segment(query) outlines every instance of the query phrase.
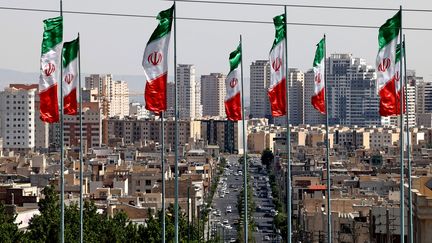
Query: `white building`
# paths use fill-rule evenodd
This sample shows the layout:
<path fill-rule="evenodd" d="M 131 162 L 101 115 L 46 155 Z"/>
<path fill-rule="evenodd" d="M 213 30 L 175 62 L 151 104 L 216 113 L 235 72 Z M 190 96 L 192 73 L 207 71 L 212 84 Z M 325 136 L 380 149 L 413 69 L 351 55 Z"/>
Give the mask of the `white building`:
<path fill-rule="evenodd" d="M 250 116 L 253 118 L 266 118 L 271 119 L 271 113 L 270 108 L 269 99 L 267 95 L 267 90 L 269 86 L 270 82 L 270 66 L 268 60 L 257 60 L 250 65 Z"/>
<path fill-rule="evenodd" d="M 226 94 L 226 90 L 225 83 L 226 76 L 221 73 L 211 73 L 208 75 L 201 75 L 201 89 L 202 93 L 201 97 L 201 101 L 203 108 L 203 116 L 210 116 L 225 117 L 225 109 L 224 102 Z"/>
<path fill-rule="evenodd" d="M 196 89 L 197 87 L 195 71 L 195 66 L 190 64 L 179 64 L 176 71 L 177 73 L 177 87 L 179 119 L 193 119 L 201 117 L 202 114 L 199 114 L 201 105 L 200 101 L 197 97 Z"/>
<path fill-rule="evenodd" d="M 122 118 L 122 117 L 130 115 L 129 114 L 129 92 L 127 84 L 125 81 L 114 81 L 111 79 L 108 86 L 109 94 L 108 92 L 109 110 L 108 115 L 109 117 L 118 116 Z"/>
<path fill-rule="evenodd" d="M 129 92 L 127 84 L 125 81 L 115 81 L 111 74 L 102 75 L 98 74 L 92 74 L 85 78 L 85 88 L 89 90 L 96 89 L 97 99 L 100 103 L 102 108 L 103 113 L 105 116 L 112 117 L 116 116 L 123 117 L 129 115 Z"/>
<path fill-rule="evenodd" d="M 3 138 L 3 148 L 24 152 L 35 149 L 35 103 L 36 89 L 26 89 L 6 88 L 0 94 L 1 137 Z"/>
<path fill-rule="evenodd" d="M 145 106 L 139 103 L 134 102 L 129 104 L 129 116 L 132 117 L 137 117 L 135 118 L 140 119 L 149 118 L 150 117 L 150 113 L 149 111 L 145 109 Z"/>

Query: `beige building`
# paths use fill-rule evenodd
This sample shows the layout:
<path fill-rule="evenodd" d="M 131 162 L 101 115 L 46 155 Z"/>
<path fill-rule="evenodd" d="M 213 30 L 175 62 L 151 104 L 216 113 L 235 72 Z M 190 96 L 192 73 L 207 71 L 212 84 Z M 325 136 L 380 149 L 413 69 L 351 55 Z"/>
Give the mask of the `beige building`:
<path fill-rule="evenodd" d="M 225 109 L 224 102 L 226 94 L 226 90 L 225 83 L 226 76 L 221 73 L 211 73 L 208 75 L 201 75 L 201 101 L 203 112 L 202 112 L 204 117 L 206 116 L 225 117 Z"/>
<path fill-rule="evenodd" d="M 83 127 L 83 146 L 86 148 L 99 147 L 102 143 L 102 115 L 99 107 L 99 103 L 95 102 L 90 102 L 86 103 L 83 103 L 82 107 L 83 107 L 82 121 Z M 76 116 L 65 115 L 64 120 L 64 145 L 70 147 L 75 146 L 79 146 L 79 141 L 80 137 L 79 128 L 80 124 L 78 115 Z"/>
<path fill-rule="evenodd" d="M 264 131 L 253 131 L 248 134 L 247 143 L 248 152 L 253 153 L 262 153 L 263 150 L 268 149 L 273 150 L 274 146 L 273 148 L 274 143 L 273 141 L 276 136 L 276 132 Z"/>

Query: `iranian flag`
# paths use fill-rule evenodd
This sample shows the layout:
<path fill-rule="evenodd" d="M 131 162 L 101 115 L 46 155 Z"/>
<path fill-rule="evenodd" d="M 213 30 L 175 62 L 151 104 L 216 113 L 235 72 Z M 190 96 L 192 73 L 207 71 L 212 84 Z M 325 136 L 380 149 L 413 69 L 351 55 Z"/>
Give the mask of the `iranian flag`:
<path fill-rule="evenodd" d="M 313 63 L 314 79 L 314 94 L 311 99 L 311 102 L 314 108 L 320 112 L 320 113 L 324 114 L 326 113 L 325 100 L 325 76 L 324 78 L 325 70 L 325 38 L 323 38 L 317 45 L 315 56 Z"/>
<path fill-rule="evenodd" d="M 241 80 L 240 66 L 242 53 L 241 45 L 240 43 L 236 50 L 230 53 L 229 59 L 230 67 L 230 71 L 225 81 L 226 85 L 225 112 L 226 110 L 227 119 L 233 121 L 237 121 L 242 119 L 241 104 L 241 90 L 239 80 Z"/>
<path fill-rule="evenodd" d="M 396 108 L 396 113 L 397 115 L 401 114 L 400 109 L 400 103 L 401 95 L 403 96 L 404 92 L 400 91 L 404 89 L 404 84 L 401 77 L 402 77 L 400 69 L 404 56 L 403 57 L 404 53 L 403 47 L 404 43 L 401 44 L 398 44 L 396 48 L 395 67 L 395 74 L 393 79 L 395 84 L 396 94 L 396 103 L 397 101 Z M 405 112 L 405 102 L 403 105 L 404 109 L 404 114 Z"/>
<path fill-rule="evenodd" d="M 62 89 L 63 87 L 63 104 L 64 114 L 71 115 L 78 115 L 77 93 L 78 71 L 78 62 L 79 42 L 79 38 L 74 40 L 69 42 L 65 42 L 63 45 L 63 80 Z"/>
<path fill-rule="evenodd" d="M 275 39 L 272 47 L 270 52 L 269 59 L 271 67 L 271 74 L 270 85 L 268 91 L 268 93 L 272 114 L 273 117 L 277 117 L 286 115 L 287 106 L 286 95 L 286 82 L 284 52 L 285 54 L 286 43 L 285 34 L 286 36 L 285 15 L 284 14 L 277 16 L 273 19 L 276 31 L 275 35 Z"/>
<path fill-rule="evenodd" d="M 400 79 L 400 73 L 399 66 L 396 59 L 396 48 L 398 43 L 398 39 L 401 26 L 401 11 L 400 11 L 390 19 L 387 20 L 385 24 L 380 27 L 378 39 L 379 45 L 379 51 L 376 59 L 377 73 L 377 85 L 380 101 L 379 112 L 381 116 L 390 116 L 399 114 L 400 110 L 397 95 L 396 80 Z"/>
<path fill-rule="evenodd" d="M 174 5 L 170 8 L 159 13 L 157 17 L 159 24 L 151 36 L 145 49 L 142 63 L 147 82 L 145 89 L 145 106 L 147 110 L 159 113 L 167 109 L 167 94 L 166 89 L 167 85 L 168 59 L 168 50 L 171 30 L 174 11 Z"/>
<path fill-rule="evenodd" d="M 44 29 L 40 64 L 40 72 L 41 70 L 39 85 L 40 109 L 40 119 L 45 122 L 52 123 L 59 121 L 58 96 L 58 81 L 60 78 L 60 72 L 63 31 L 63 22 L 62 17 L 57 17 L 44 20 Z"/>

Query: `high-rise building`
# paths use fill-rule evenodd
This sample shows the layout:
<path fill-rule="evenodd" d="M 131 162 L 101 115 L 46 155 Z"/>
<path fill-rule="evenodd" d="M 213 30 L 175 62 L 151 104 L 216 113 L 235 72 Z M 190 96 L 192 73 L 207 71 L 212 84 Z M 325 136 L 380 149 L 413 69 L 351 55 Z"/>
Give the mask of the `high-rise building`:
<path fill-rule="evenodd" d="M 196 89 L 197 87 L 195 71 L 195 66 L 190 64 L 179 64 L 176 71 L 177 73 L 177 80 L 178 110 L 180 119 L 193 119 L 201 117 L 202 114 L 199 114 L 201 107 L 200 100 L 197 100 L 197 96 Z"/>
<path fill-rule="evenodd" d="M 203 116 L 212 116 L 225 117 L 225 109 L 224 102 L 226 94 L 226 90 L 225 83 L 226 75 L 219 73 L 211 73 L 208 75 L 201 75 L 201 103 L 203 107 Z"/>
<path fill-rule="evenodd" d="M 9 88 L 28 90 L 36 89 L 36 92 L 34 106 L 35 114 L 34 112 L 35 128 L 35 149 L 42 152 L 49 148 L 49 124 L 45 122 L 43 122 L 40 118 L 40 104 L 38 92 L 39 85 L 37 84 L 29 84 L 31 85 L 23 84 L 11 84 L 10 83 Z"/>
<path fill-rule="evenodd" d="M 1 130 L 0 134 L 3 139 L 3 148 L 13 150 L 19 152 L 27 152 L 34 149 L 35 145 L 35 98 L 37 89 L 28 89 L 6 88 L 0 94 L 0 108 L 1 124 L 0 126 Z"/>
<path fill-rule="evenodd" d="M 105 117 L 112 117 L 116 116 L 123 117 L 129 115 L 129 92 L 127 84 L 125 81 L 114 81 L 113 76 L 110 74 L 103 75 L 97 74 L 93 74 L 85 78 L 85 88 L 89 90 L 93 89 L 97 89 L 97 99 L 101 105 L 102 113 Z"/>
<path fill-rule="evenodd" d="M 417 88 L 417 96 L 416 113 L 432 113 L 432 82 L 424 80 L 422 77 L 416 77 L 414 73 L 414 75 L 415 76 L 407 77 L 411 82 L 411 80 L 415 81 Z"/>
<path fill-rule="evenodd" d="M 314 78 L 314 74 L 313 70 L 310 70 L 305 73 L 304 92 L 304 114 L 305 124 L 314 125 L 316 125 L 325 124 L 326 120 L 325 119 L 325 115 L 319 112 L 313 107 L 311 102 L 311 98 L 314 94 L 314 87 L 315 83 Z"/>
<path fill-rule="evenodd" d="M 201 81 L 198 79 L 196 79 L 195 90 L 195 119 L 200 118 L 203 116 L 203 106 L 201 100 L 202 93 L 201 92 Z"/>
<path fill-rule="evenodd" d="M 255 118 L 267 118 L 272 121 L 272 118 L 270 108 L 269 99 L 267 95 L 267 91 L 270 84 L 270 66 L 268 60 L 257 60 L 250 65 L 250 117 Z"/>
<path fill-rule="evenodd" d="M 291 68 L 288 70 L 289 74 L 289 98 L 290 120 L 290 124 L 297 126 L 297 125 L 304 124 L 304 98 L 305 100 L 304 93 L 304 73 L 296 68 Z"/>
<path fill-rule="evenodd" d="M 108 84 L 109 90 L 108 97 L 109 105 L 109 109 L 108 116 L 110 117 L 117 116 L 121 117 L 128 116 L 129 114 L 129 92 L 127 84 L 125 81 L 113 81 L 111 78 L 109 85 Z"/>
<path fill-rule="evenodd" d="M 368 65 L 364 59 L 359 58 L 355 58 L 350 54 L 332 54 L 326 61 L 328 104 L 329 121 L 331 126 L 337 124 L 350 126 L 355 125 L 363 126 L 374 125 L 379 125 L 381 122 L 381 118 L 379 115 L 379 98 L 376 89 L 376 74 L 375 69 Z"/>
<path fill-rule="evenodd" d="M 167 85 L 167 110 L 165 113 L 165 117 L 174 117 L 175 95 L 175 84 L 172 82 L 168 82 Z"/>

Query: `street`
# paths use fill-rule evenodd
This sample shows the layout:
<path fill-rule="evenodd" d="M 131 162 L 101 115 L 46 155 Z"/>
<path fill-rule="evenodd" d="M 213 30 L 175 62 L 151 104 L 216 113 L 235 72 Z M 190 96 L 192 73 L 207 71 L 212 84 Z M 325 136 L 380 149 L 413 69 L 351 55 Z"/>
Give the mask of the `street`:
<path fill-rule="evenodd" d="M 212 211 L 210 215 L 210 222 L 213 238 L 217 235 L 225 242 L 234 242 L 237 238 L 237 233 L 239 218 L 239 213 L 237 207 L 238 194 L 240 193 L 243 181 L 242 176 L 237 173 L 242 167 L 238 165 L 238 155 L 231 155 L 226 158 L 228 166 L 224 169 L 224 172 L 220 179 L 212 204 Z"/>
<path fill-rule="evenodd" d="M 238 164 L 239 155 L 229 155 L 227 158 L 227 164 L 221 177 L 211 206 L 212 210 L 210 215 L 211 235 L 213 237 L 219 236 L 225 242 L 236 242 L 238 227 L 243 227 L 243 225 L 239 225 L 240 216 L 237 207 L 238 196 L 243 186 L 243 164 Z M 254 242 L 280 242 L 273 229 L 273 217 L 276 213 L 271 194 L 271 189 L 267 172 L 262 166 L 260 157 L 250 157 L 249 172 L 249 183 L 252 189 L 253 199 L 255 206 L 252 210 L 253 219 L 255 224 L 253 231 Z"/>

